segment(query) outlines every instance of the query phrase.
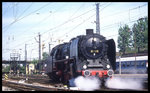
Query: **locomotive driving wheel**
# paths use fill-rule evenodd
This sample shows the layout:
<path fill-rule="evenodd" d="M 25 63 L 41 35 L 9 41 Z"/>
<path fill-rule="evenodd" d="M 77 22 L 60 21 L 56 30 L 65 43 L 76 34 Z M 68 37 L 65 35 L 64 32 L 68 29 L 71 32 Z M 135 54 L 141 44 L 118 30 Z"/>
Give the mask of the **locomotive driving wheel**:
<path fill-rule="evenodd" d="M 55 74 L 55 72 L 53 72 L 49 74 L 49 77 L 52 81 L 53 82 L 59 83 L 60 81 L 60 77 Z"/>

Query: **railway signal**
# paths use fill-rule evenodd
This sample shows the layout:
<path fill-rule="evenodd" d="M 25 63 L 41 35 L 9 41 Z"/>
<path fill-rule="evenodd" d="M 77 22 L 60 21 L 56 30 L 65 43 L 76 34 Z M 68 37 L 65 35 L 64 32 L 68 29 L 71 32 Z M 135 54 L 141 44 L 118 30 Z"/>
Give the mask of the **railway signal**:
<path fill-rule="evenodd" d="M 42 51 L 43 51 L 45 47 L 45 43 L 43 43 L 42 46 Z"/>

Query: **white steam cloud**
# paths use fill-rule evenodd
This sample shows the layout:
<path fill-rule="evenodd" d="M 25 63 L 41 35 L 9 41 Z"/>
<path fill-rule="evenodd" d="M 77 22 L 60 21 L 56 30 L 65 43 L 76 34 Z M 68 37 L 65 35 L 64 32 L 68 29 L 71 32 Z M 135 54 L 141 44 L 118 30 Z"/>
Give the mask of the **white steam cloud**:
<path fill-rule="evenodd" d="M 143 88 L 142 83 L 141 81 L 135 79 L 131 79 L 116 77 L 115 77 L 111 79 L 107 79 L 106 84 L 105 85 L 109 88 L 123 89 L 130 89 L 141 90 Z"/>
<path fill-rule="evenodd" d="M 88 77 L 78 76 L 80 77 L 75 78 L 75 81 L 74 82 L 76 86 L 77 87 L 81 90 L 88 91 L 94 91 L 92 90 L 100 89 L 100 84 L 101 84 L 99 79 L 95 77 L 92 76 Z"/>

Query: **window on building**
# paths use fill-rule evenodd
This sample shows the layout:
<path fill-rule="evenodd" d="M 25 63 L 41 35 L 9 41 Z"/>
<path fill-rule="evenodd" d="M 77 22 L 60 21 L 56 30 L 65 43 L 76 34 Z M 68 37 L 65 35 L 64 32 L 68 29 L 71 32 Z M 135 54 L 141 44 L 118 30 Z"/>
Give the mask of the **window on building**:
<path fill-rule="evenodd" d="M 127 62 L 127 67 L 131 66 L 130 65 L 130 62 Z"/>
<path fill-rule="evenodd" d="M 145 62 L 141 62 L 141 66 L 144 67 L 145 66 Z"/>
<path fill-rule="evenodd" d="M 123 62 L 122 66 L 125 67 L 125 63 Z"/>
<path fill-rule="evenodd" d="M 135 65 L 140 66 L 140 62 L 139 61 L 135 63 L 137 64 Z"/>
<path fill-rule="evenodd" d="M 131 66 L 134 66 L 135 62 L 131 61 Z"/>
<path fill-rule="evenodd" d="M 119 67 L 119 63 L 117 63 L 116 66 Z"/>

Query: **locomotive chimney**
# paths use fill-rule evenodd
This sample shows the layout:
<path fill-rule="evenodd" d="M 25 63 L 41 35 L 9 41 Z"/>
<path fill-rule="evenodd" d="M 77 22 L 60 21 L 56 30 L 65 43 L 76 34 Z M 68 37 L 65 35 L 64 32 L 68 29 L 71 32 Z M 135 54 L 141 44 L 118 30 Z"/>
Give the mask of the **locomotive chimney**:
<path fill-rule="evenodd" d="M 93 29 L 86 29 L 86 35 L 92 35 L 93 33 Z"/>

